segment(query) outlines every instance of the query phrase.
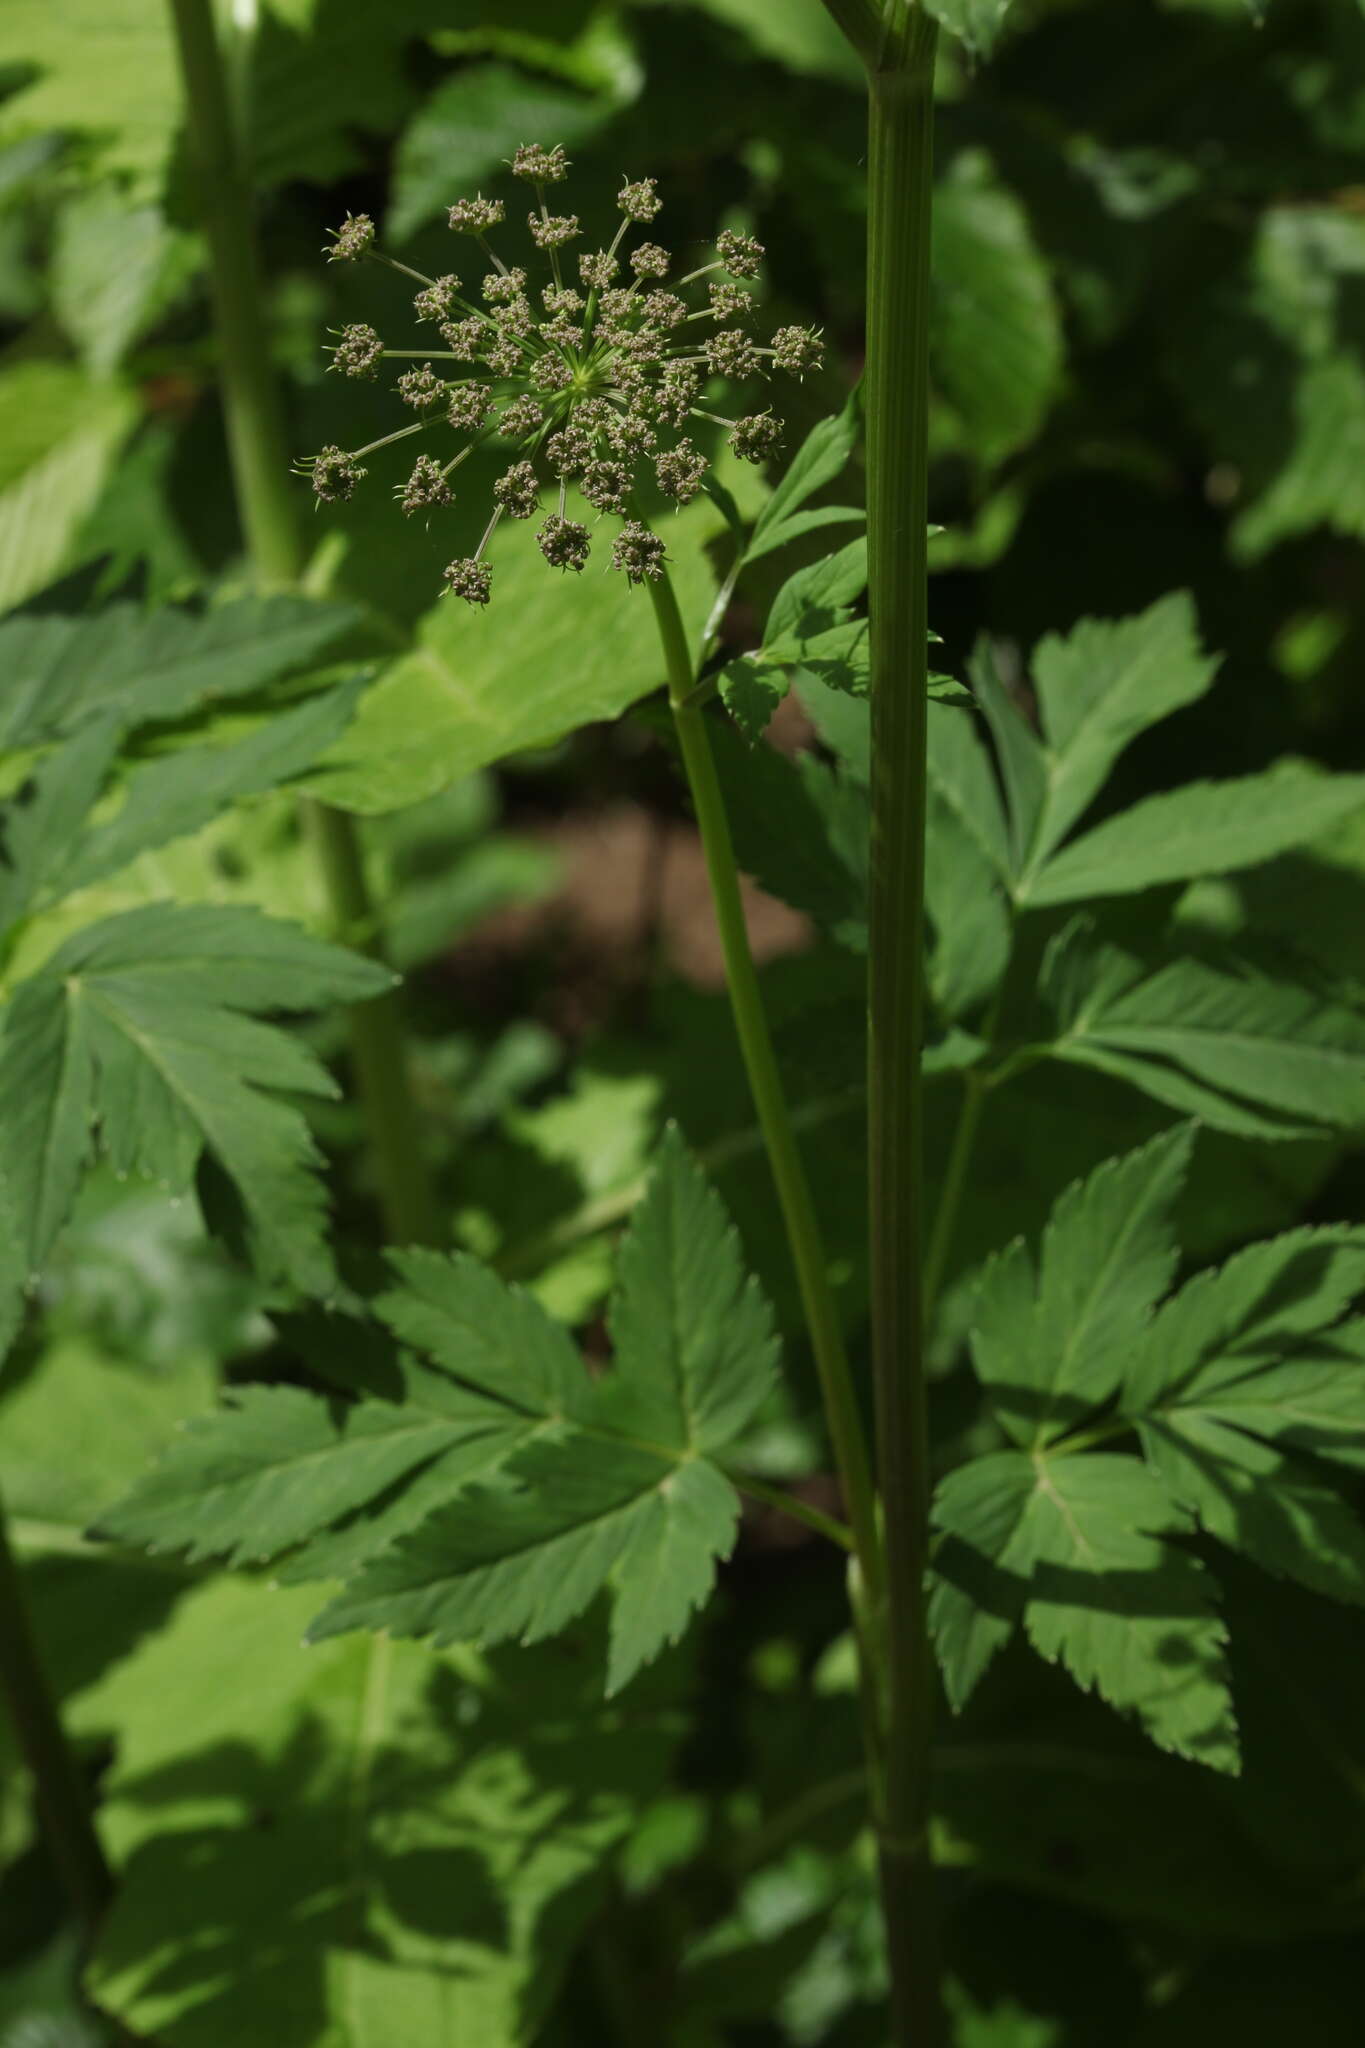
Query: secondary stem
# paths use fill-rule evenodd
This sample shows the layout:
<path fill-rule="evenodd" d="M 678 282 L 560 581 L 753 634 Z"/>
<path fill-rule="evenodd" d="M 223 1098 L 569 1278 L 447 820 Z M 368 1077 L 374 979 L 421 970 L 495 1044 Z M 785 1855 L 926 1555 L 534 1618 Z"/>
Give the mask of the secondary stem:
<path fill-rule="evenodd" d="M 210 281 L 219 345 L 219 370 L 237 501 L 256 579 L 263 586 L 298 586 L 304 567 L 278 393 L 270 358 L 252 216 L 252 197 L 230 104 L 211 0 L 170 0 L 188 112 L 187 135 L 198 173 L 200 211 L 210 250 Z M 438 1241 L 442 1233 L 434 1191 L 417 1139 L 420 1125 L 414 1100 L 398 1001 L 393 995 L 350 1009 L 352 1062 L 365 1125 L 375 1161 L 388 1236 L 395 1241 Z M 339 937 L 363 929 L 369 950 L 378 952 L 377 921 L 366 883 L 357 829 L 349 814 L 314 804 L 310 820 Z"/>
<path fill-rule="evenodd" d="M 727 983 L 741 1052 L 777 1191 L 812 1344 L 836 1464 L 863 1584 L 874 1601 L 881 1581 L 880 1546 L 873 1484 L 863 1429 L 810 1192 L 781 1083 L 748 938 L 730 832 L 701 707 L 688 700 L 696 677 L 673 587 L 666 575 L 649 585 L 665 655 L 671 710 L 701 838 L 725 963 Z"/>
<path fill-rule="evenodd" d="M 44 1839 L 86 1938 L 92 1937 L 111 1892 L 110 1876 L 95 1829 L 80 1769 L 70 1747 L 34 1639 L 18 1571 L 9 1543 L 4 1506 L 0 1499 L 0 1685 L 32 1778 Z"/>
<path fill-rule="evenodd" d="M 936 1678 L 925 1613 L 929 1478 L 923 1277 L 922 1043 L 927 687 L 927 375 L 935 24 L 917 0 L 887 0 L 882 44 L 869 69 L 869 216 L 866 396 L 872 721 L 871 916 L 869 986 L 869 1107 L 872 1347 L 887 1561 L 886 1641 L 888 1720 L 881 1867 L 892 1983 L 892 2039 L 898 2048 L 930 2048 L 943 2032 L 929 1839 L 931 1738 Z"/>

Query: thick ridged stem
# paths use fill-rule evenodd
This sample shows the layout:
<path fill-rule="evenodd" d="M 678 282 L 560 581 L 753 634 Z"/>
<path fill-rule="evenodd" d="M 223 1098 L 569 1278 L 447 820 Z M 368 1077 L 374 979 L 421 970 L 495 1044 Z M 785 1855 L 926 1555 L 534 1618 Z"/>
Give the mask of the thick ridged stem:
<path fill-rule="evenodd" d="M 916 0 L 887 0 L 882 45 L 870 68 L 868 306 L 866 389 L 872 721 L 871 919 L 869 985 L 869 1118 L 873 1368 L 887 1563 L 886 1634 L 888 1717 L 881 1865 L 892 1980 L 892 2040 L 896 2048 L 931 2048 L 943 2031 L 929 1838 L 931 1739 L 937 1677 L 926 1624 L 924 1587 L 930 1473 L 925 1360 L 922 1081 L 927 665 L 927 372 L 936 25 Z"/>
<path fill-rule="evenodd" d="M 780 1077 L 749 942 L 730 830 L 701 705 L 691 700 L 696 676 L 675 594 L 666 574 L 649 584 L 665 656 L 671 709 L 704 853 L 738 1041 L 779 1200 L 818 1373 L 830 1437 L 861 1579 L 874 1601 L 881 1581 L 880 1545 L 869 1455 L 815 1212 Z"/>
<path fill-rule="evenodd" d="M 17 1565 L 9 1544 L 4 1505 L 0 1499 L 0 1689 L 14 1725 L 20 1749 L 32 1777 L 43 1838 L 87 1942 L 94 1933 L 111 1891 L 110 1876 L 97 1835 L 81 1771 L 69 1743 L 35 1643 Z"/>
<path fill-rule="evenodd" d="M 276 381 L 269 351 L 253 222 L 252 197 L 230 105 L 225 68 L 210 0 L 170 0 L 188 114 L 187 135 L 198 178 L 200 214 L 210 248 L 210 280 L 219 350 L 219 370 L 238 507 L 257 583 L 266 588 L 297 586 L 304 564 Z M 420 1121 L 416 1111 L 398 1000 L 391 996 L 350 1010 L 352 1064 L 390 1241 L 438 1241 L 442 1234 L 435 1196 L 419 1144 Z M 317 843 L 337 937 L 364 935 L 367 950 L 378 951 L 378 921 L 367 888 L 356 823 L 347 813 L 310 804 L 309 828 Z"/>

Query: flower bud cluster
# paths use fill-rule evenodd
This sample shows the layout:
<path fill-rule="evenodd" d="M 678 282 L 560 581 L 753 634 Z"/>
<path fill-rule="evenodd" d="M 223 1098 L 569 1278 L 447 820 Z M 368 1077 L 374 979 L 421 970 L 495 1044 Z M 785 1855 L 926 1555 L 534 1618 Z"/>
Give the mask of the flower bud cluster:
<path fill-rule="evenodd" d="M 752 237 L 727 229 L 716 237 L 714 257 L 680 277 L 670 250 L 655 240 L 626 246 L 630 231 L 655 221 L 663 207 L 655 179 L 624 180 L 617 195 L 618 224 L 604 245 L 579 252 L 572 276 L 563 252 L 583 234 L 578 215 L 549 212 L 545 193 L 565 182 L 571 166 L 563 148 L 531 143 L 514 151 L 510 173 L 534 188 L 535 207 L 526 218 L 530 242 L 551 271 L 532 283 L 531 268 L 506 261 L 487 238 L 507 221 L 504 203 L 479 194 L 459 199 L 447 210 L 451 231 L 474 239 L 484 263 L 470 292 L 455 272 L 423 281 L 412 303 L 417 320 L 433 324 L 443 345 L 396 376 L 397 395 L 419 417 L 384 440 L 425 432 L 453 431 L 460 443 L 448 458 L 423 452 L 397 495 L 404 513 L 439 511 L 452 501 L 451 476 L 476 445 L 510 446 L 513 458 L 492 486 L 492 515 L 474 555 L 452 562 L 444 573 L 448 591 L 477 607 L 488 603 L 493 580 L 484 549 L 499 519 L 534 519 L 547 492 L 553 502 L 535 537 L 550 566 L 580 574 L 594 545 L 590 525 L 569 515 L 571 491 L 593 517 L 623 521 L 610 550 L 611 565 L 636 586 L 664 575 L 665 543 L 637 515 L 641 488 L 683 506 L 704 489 L 709 459 L 693 438 L 694 418 L 724 426 L 733 453 L 756 464 L 768 459 L 781 441 L 781 423 L 771 410 L 732 413 L 718 382 L 749 383 L 779 370 L 802 378 L 822 359 L 819 335 L 798 327 L 781 328 L 766 345 L 752 331 L 763 250 Z M 366 473 L 360 462 L 378 442 L 352 452 L 330 446 L 303 465 L 321 501 L 347 499 Z M 373 328 L 359 323 L 341 330 L 331 366 L 347 377 L 372 378 L 389 351 Z M 388 260 L 374 246 L 373 222 L 349 215 L 327 251 L 330 260 Z"/>

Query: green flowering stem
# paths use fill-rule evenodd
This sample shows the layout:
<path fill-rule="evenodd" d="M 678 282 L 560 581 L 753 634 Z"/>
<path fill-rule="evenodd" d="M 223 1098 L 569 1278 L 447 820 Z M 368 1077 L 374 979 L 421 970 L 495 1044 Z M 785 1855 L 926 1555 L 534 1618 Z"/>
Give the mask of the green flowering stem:
<path fill-rule="evenodd" d="M 670 705 L 702 843 L 725 962 L 727 984 L 743 1060 L 776 1187 L 812 1344 L 835 1460 L 862 1580 L 875 1596 L 882 1574 L 875 1497 L 865 1437 L 808 1184 L 780 1078 L 748 937 L 730 831 L 701 707 L 692 698 L 695 674 L 674 590 L 666 572 L 648 582 L 666 660 Z"/>
<path fill-rule="evenodd" d="M 31 1776 L 44 1840 L 87 1942 L 94 1933 L 111 1892 L 111 1879 L 95 1829 L 79 1765 L 72 1751 L 35 1643 L 17 1565 L 9 1543 L 4 1504 L 0 1499 L 0 1688 Z"/>
<path fill-rule="evenodd" d="M 927 698 L 927 367 L 936 24 L 918 0 L 886 0 L 880 44 L 869 66 L 869 216 L 866 398 L 872 723 L 871 918 L 869 968 L 869 1110 L 872 1340 L 880 1483 L 887 1554 L 886 1653 L 888 1719 L 881 1864 L 892 1979 L 892 2042 L 899 2048 L 931 2048 L 943 2032 L 929 1835 L 931 1739 L 937 1680 L 925 1609 L 930 1464 L 925 1357 L 922 1068 Z"/>
<path fill-rule="evenodd" d="M 270 357 L 252 219 L 251 195 L 233 122 L 211 0 L 170 0 L 188 114 L 187 135 L 197 163 L 201 215 L 210 250 L 210 282 L 219 344 L 220 374 L 237 499 L 255 576 L 262 586 L 298 587 L 304 567 L 278 394 Z M 420 1130 L 396 996 L 353 1007 L 349 1015 L 353 1067 L 391 1241 L 437 1242 L 441 1236 L 439 1211 L 418 1140 Z M 347 813 L 312 804 L 309 815 L 338 932 L 375 932 L 377 920 L 368 893 L 355 823 Z"/>

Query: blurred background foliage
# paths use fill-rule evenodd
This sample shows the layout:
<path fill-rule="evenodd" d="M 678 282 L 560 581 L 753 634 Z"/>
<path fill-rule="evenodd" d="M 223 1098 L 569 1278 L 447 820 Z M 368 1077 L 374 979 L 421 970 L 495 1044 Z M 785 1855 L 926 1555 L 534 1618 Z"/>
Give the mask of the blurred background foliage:
<path fill-rule="evenodd" d="M 239 1583 L 83 1556 L 78 1530 L 226 1375 L 292 1376 L 316 1348 L 181 1211 L 96 1178 L 0 1386 L 0 1476 L 40 1586 L 44 1638 L 131 1877 L 96 1985 L 140 2035 L 205 2048 L 262 2035 L 281 2048 L 463 2038 L 560 2044 L 635 2038 L 643 2013 L 676 2044 L 875 2043 L 884 1969 L 856 1797 L 857 1736 L 835 1568 L 756 1521 L 696 1651 L 626 1700 L 631 1741 L 585 1717 L 579 1674 L 547 1657 L 513 1698 L 506 1662 L 465 1669 L 403 1649 L 374 1808 L 397 1878 L 358 1864 L 364 1941 L 326 1887 L 356 1845 L 331 1740 L 374 1682 L 368 1643 L 296 1668 L 297 1619 Z M 934 617 L 955 670 L 984 631 L 1017 688 L 1038 635 L 1189 587 L 1224 668 L 1210 695 L 1131 749 L 1109 793 L 1114 804 L 1198 774 L 1248 772 L 1285 753 L 1365 768 L 1365 13 L 1357 0 L 1274 0 L 1253 28 L 1241 0 L 1018 0 L 992 61 L 942 52 L 933 342 Z M 670 1114 L 709 1160 L 785 1318 L 794 1304 L 716 974 L 696 853 L 649 715 L 610 724 L 655 678 L 621 674 L 629 598 L 589 579 L 568 612 L 545 580 L 492 607 L 477 648 L 432 601 L 466 515 L 428 533 L 392 515 L 381 460 L 367 494 L 317 516 L 318 585 L 363 607 L 367 653 L 388 668 L 384 763 L 338 752 L 332 792 L 360 809 L 421 1031 L 421 1085 L 459 1239 L 535 1287 L 594 1343 L 616 1223 Z M 621 174 L 659 176 L 676 248 L 731 224 L 764 240 L 775 313 L 825 329 L 830 366 L 795 398 L 790 445 L 858 379 L 863 302 L 863 105 L 858 71 L 816 0 L 259 0 L 235 83 L 250 131 L 275 350 L 297 450 L 362 439 L 369 395 L 325 375 L 324 330 L 404 306 L 383 276 L 324 265 L 323 240 L 348 211 L 371 213 L 394 254 L 437 273 L 450 262 L 443 207 L 496 178 L 519 141 L 565 142 L 584 215 L 608 206 Z M 1260 1582 L 1244 1595 L 1258 1656 L 1240 1678 L 1249 1766 L 1233 1784 L 1158 1755 L 1030 1661 L 1006 1657 L 946 1743 L 940 1845 L 950 1872 L 948 1945 L 965 2048 L 1168 2048 L 1228 2037 L 1249 2048 L 1356 2042 L 1365 1755 L 1358 1637 L 1319 1602 L 1279 1603 Z M 64 611 L 220 595 L 243 578 L 168 20 L 159 0 L 9 0 L 0 13 L 0 607 Z M 851 1320 L 862 1296 L 859 968 L 754 907 L 771 999 Z M 1164 1120 L 1105 1081 L 1042 1069 L 983 1134 L 958 1264 L 1038 1223 L 1061 1185 Z M 1123 913 L 1149 939 L 1167 922 L 1295 957 L 1350 1002 L 1363 988 L 1340 943 L 1365 867 L 1359 826 L 1327 847 L 1223 884 L 1148 894 Z M 14 1781 L 0 1807 L 0 2048 L 83 2048 L 103 2036 L 70 1997 L 70 1944 Z M 76 917 L 174 891 L 317 919 L 321 906 L 288 798 L 268 796 L 112 880 Z M 1184 1218 L 1192 1258 L 1301 1217 L 1360 1216 L 1359 1164 L 1324 1142 L 1252 1147 L 1205 1142 Z M 798 1349 L 795 1393 L 774 1402 L 749 1446 L 754 1467 L 819 1490 L 822 1453 Z M 477 700 L 491 739 L 427 725 L 448 700 L 412 687 L 406 659 Z M 254 1927 L 233 1919 L 243 1876 L 278 1855 L 293 1904 L 273 1888 Z M 597 665 L 603 722 L 561 741 L 550 697 L 586 689 Z M 762 565 L 726 630 L 738 649 L 796 555 Z M 269 2000 L 224 2003 L 220 1985 L 250 1974 L 270 1926 Z M 959 1373 L 941 1389 L 945 1440 L 975 1415 Z M 338 1957 L 356 1959 L 345 2033 L 330 2031 Z M 439 2015 L 419 1988 L 435 1968 L 465 1988 Z M 341 1175 L 342 1220 L 368 1220 L 372 1191 Z M 197 1921 L 167 1931 L 163 1908 L 189 1882 Z M 341 1106 L 319 1128 L 343 1161 L 354 1132 Z M 951 1295 L 939 1348 L 945 1375 L 958 1355 Z M 419 1904 L 440 1867 L 447 1919 Z M 538 1815 L 568 1814 L 550 1855 Z M 414 1819 L 440 1783 L 440 1826 Z"/>

